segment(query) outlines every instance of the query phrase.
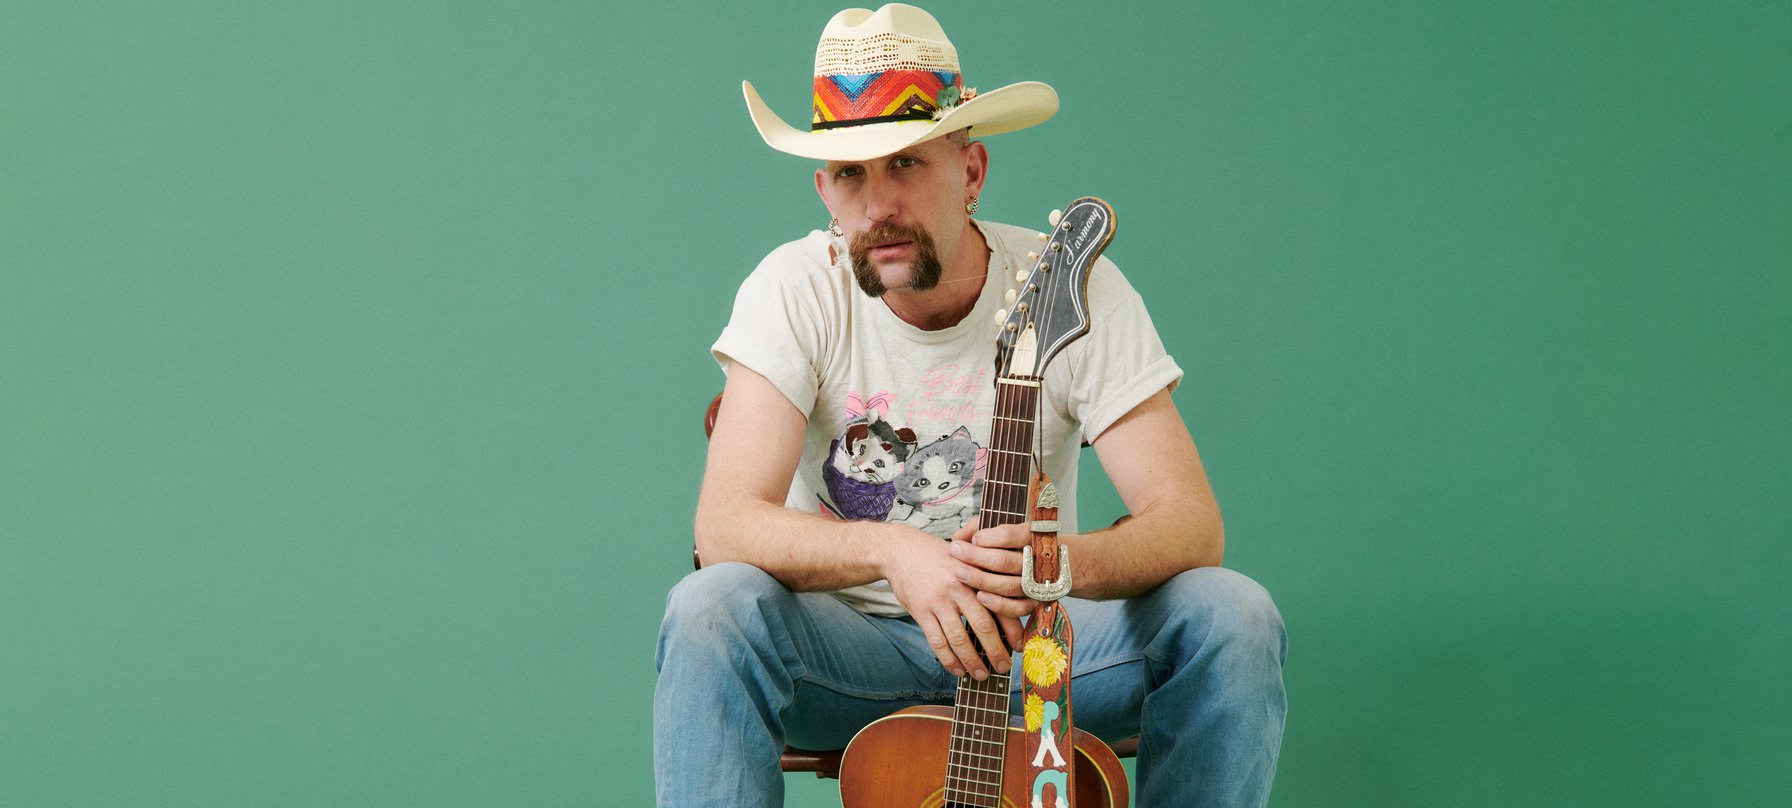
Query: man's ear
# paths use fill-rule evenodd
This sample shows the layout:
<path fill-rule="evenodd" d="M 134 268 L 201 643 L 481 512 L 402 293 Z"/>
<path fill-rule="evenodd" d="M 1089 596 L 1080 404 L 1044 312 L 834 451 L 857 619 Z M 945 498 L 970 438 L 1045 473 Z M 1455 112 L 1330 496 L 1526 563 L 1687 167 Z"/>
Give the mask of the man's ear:
<path fill-rule="evenodd" d="M 821 199 L 828 210 L 832 215 L 832 206 L 827 197 L 825 186 L 825 166 L 816 170 L 814 176 L 815 187 L 818 195 Z"/>
<path fill-rule="evenodd" d="M 974 196 L 980 196 L 987 177 L 989 158 L 987 150 L 982 141 L 972 140 L 967 145 L 965 151 L 965 164 L 967 184 L 967 190 Z"/>

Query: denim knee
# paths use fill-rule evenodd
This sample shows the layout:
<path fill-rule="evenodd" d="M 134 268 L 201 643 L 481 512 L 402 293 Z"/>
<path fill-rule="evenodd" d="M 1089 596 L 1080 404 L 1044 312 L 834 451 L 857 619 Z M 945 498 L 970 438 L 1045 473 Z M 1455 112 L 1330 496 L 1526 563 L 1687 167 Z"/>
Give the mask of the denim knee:
<path fill-rule="evenodd" d="M 1204 567 L 1183 572 L 1163 584 L 1154 596 L 1168 600 L 1168 617 L 1164 633 L 1196 642 L 1181 644 L 1185 653 L 1195 644 L 1234 650 L 1252 649 L 1268 653 L 1278 664 L 1285 658 L 1287 641 L 1282 617 L 1267 590 L 1251 578 L 1232 570 L 1219 567 Z"/>
<path fill-rule="evenodd" d="M 791 595 L 777 580 L 759 568 L 746 563 L 726 562 L 700 569 L 686 576 L 669 593 L 660 633 L 658 663 L 662 662 L 668 645 L 683 640 L 700 641 L 727 637 L 730 641 L 763 634 L 768 603 Z"/>

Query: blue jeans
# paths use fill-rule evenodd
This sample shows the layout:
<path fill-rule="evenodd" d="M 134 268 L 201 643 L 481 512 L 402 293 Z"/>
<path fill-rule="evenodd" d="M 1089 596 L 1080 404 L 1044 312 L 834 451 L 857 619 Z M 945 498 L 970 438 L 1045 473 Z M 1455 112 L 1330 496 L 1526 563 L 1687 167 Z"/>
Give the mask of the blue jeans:
<path fill-rule="evenodd" d="M 694 572 L 673 588 L 658 643 L 654 741 L 659 806 L 779 806 L 784 798 L 779 756 L 785 744 L 812 749 L 841 749 L 863 725 L 905 706 L 951 703 L 957 679 L 941 667 L 912 619 L 867 616 L 825 593 L 792 593 L 757 567 L 728 562 Z M 1178 575 L 1157 589 L 1136 598 L 1112 601 L 1064 600 L 1074 628 L 1072 676 L 1076 726 L 1109 741 L 1139 734 L 1135 806 L 1260 806 L 1266 803 L 1278 757 L 1287 703 L 1281 674 L 1287 643 L 1280 616 L 1265 589 L 1243 575 L 1221 568 L 1201 568 Z"/>

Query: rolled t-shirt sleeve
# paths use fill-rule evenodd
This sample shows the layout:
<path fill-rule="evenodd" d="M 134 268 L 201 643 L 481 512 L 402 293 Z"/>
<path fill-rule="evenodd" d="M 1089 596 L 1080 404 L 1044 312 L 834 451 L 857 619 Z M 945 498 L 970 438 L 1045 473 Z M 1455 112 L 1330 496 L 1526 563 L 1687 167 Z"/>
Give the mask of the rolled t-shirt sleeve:
<path fill-rule="evenodd" d="M 725 374 L 733 364 L 740 364 L 769 379 L 806 418 L 814 408 L 823 365 L 826 330 L 821 303 L 812 284 L 806 283 L 803 274 L 792 270 L 774 252 L 742 284 L 736 296 L 730 320 L 711 350 Z"/>
<path fill-rule="evenodd" d="M 1174 387 L 1184 375 L 1182 369 L 1167 353 L 1140 296 L 1104 257 L 1090 280 L 1091 332 L 1066 348 L 1071 360 L 1071 377 L 1068 401 L 1071 416 L 1081 423 L 1083 440 L 1090 443 L 1119 419 L 1160 390 Z"/>

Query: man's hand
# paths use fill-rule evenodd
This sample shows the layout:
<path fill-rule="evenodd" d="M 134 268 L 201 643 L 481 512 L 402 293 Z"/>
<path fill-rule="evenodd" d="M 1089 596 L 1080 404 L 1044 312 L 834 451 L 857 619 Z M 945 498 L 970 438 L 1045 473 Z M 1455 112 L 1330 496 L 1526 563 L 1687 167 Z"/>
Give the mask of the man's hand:
<path fill-rule="evenodd" d="M 911 613 L 943 667 L 958 677 L 968 674 L 978 680 L 986 679 L 991 665 L 997 672 L 1008 673 L 1012 648 L 1017 647 L 1023 638 L 1020 622 L 1010 609 L 993 610 L 985 605 L 982 594 L 964 582 L 965 577 L 977 571 L 955 558 L 948 548 L 960 542 L 944 542 L 935 537 L 904 526 L 897 538 L 888 544 L 882 570 L 899 602 Z M 997 598 L 998 605 L 1009 599 Z"/>
<path fill-rule="evenodd" d="M 1024 522 L 978 530 L 974 524 L 967 524 L 954 534 L 949 553 L 963 565 L 957 571 L 959 581 L 976 590 L 979 602 L 999 617 L 1011 619 L 1018 633 L 1020 626 L 1019 619 L 1031 614 L 1037 604 L 1023 593 L 1021 585 L 1021 549 L 1031 543 L 1031 534 Z"/>

